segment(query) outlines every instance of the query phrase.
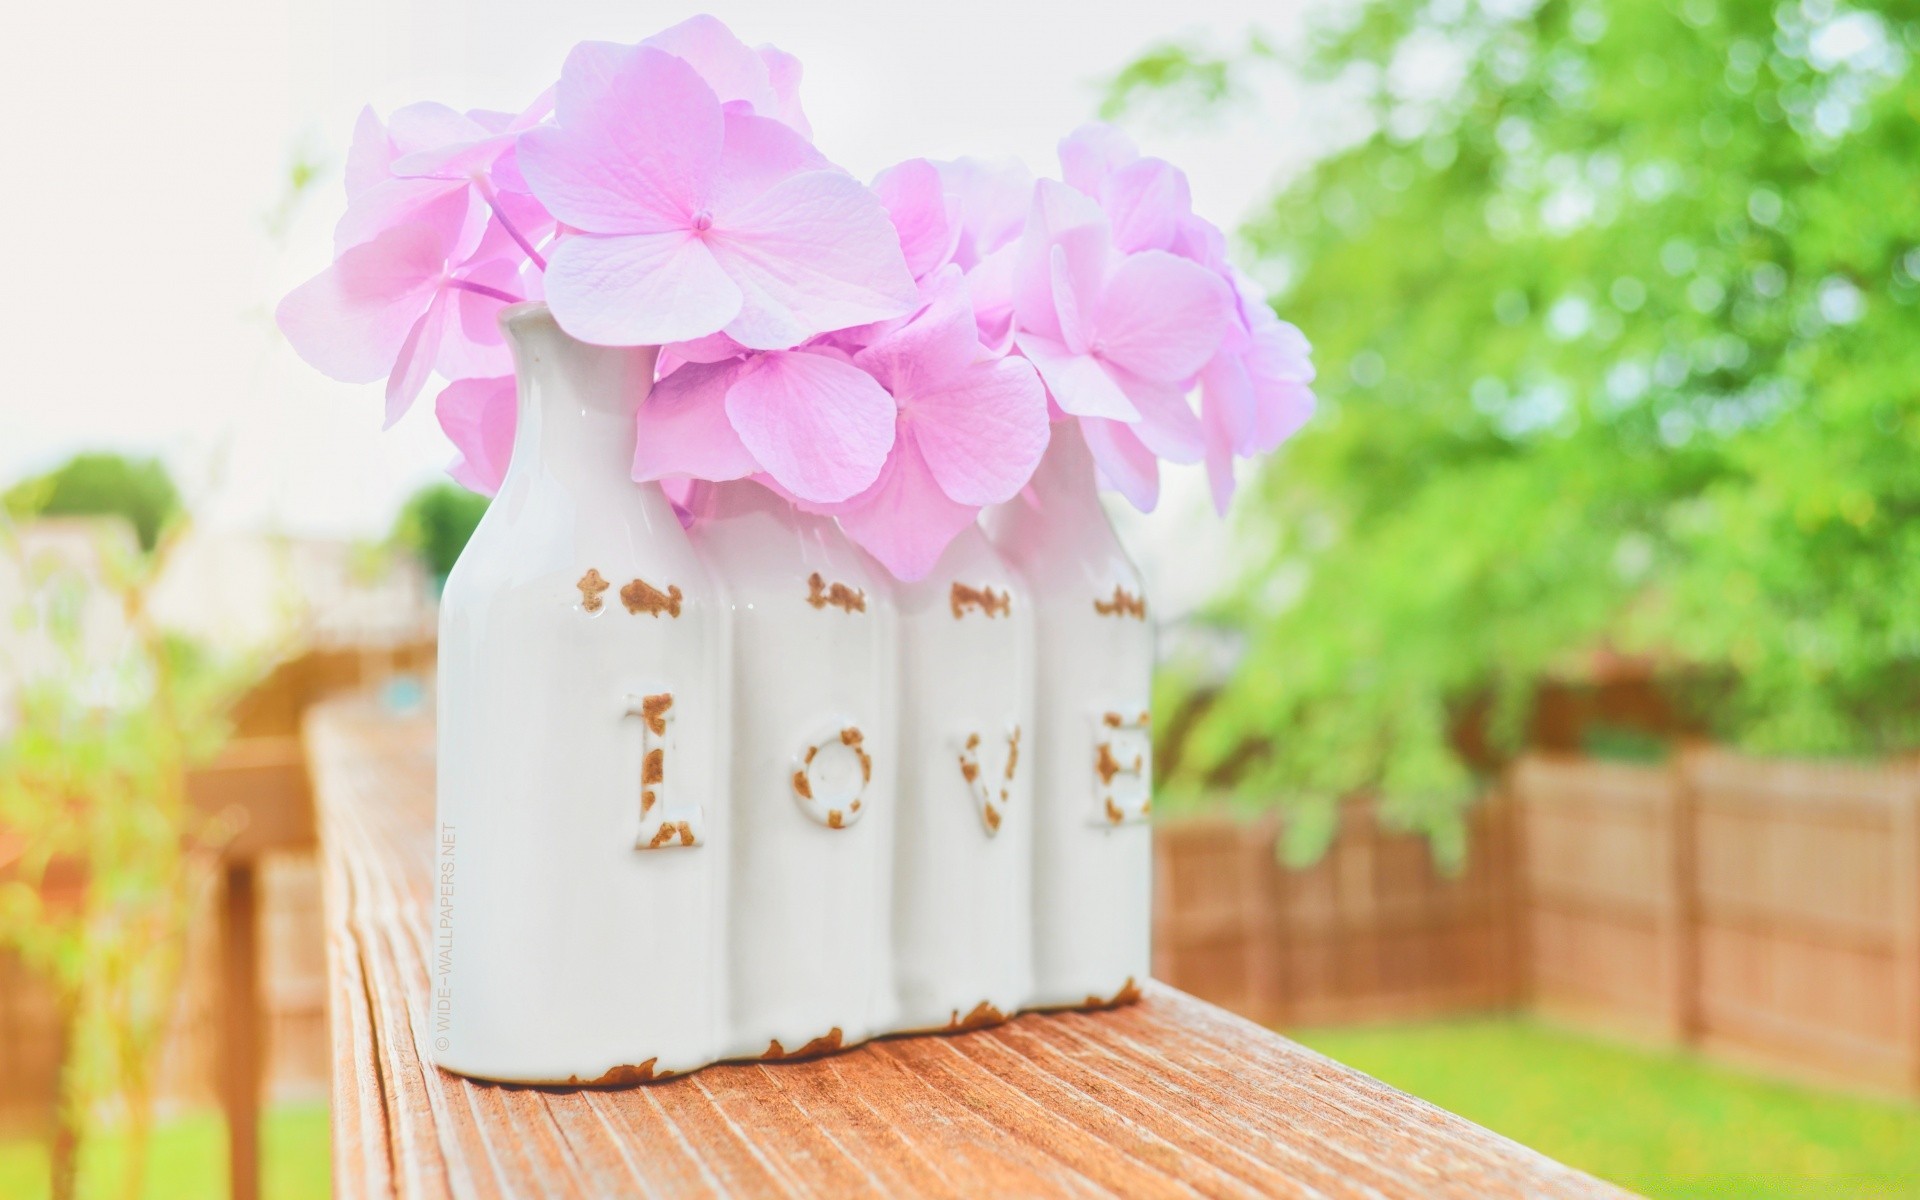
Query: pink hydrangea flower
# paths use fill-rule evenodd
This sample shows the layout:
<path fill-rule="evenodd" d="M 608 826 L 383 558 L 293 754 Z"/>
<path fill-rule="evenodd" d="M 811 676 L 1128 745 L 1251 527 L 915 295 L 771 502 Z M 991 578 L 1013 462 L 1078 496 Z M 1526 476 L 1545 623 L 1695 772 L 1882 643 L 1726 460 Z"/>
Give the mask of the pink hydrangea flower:
<path fill-rule="evenodd" d="M 1225 240 L 1218 228 L 1192 213 L 1190 188 L 1184 174 L 1163 160 L 1142 156 L 1129 138 L 1109 125 L 1094 123 L 1076 130 L 1059 144 L 1063 178 L 1069 186 L 1094 202 L 1108 222 L 1114 248 L 1123 254 L 1166 252 L 1206 268 L 1231 285 L 1233 301 L 1220 344 L 1201 370 L 1198 424 L 1188 422 L 1184 395 L 1176 410 L 1170 393 L 1162 393 L 1154 410 L 1134 425 L 1088 417 L 1082 424 L 1106 480 L 1142 508 L 1150 507 L 1158 495 L 1158 459 L 1193 461 L 1197 434 L 1216 508 L 1224 514 L 1234 488 L 1233 459 L 1269 452 L 1304 423 L 1313 409 L 1308 345 L 1297 329 L 1277 318 L 1249 282 L 1226 263 Z"/>
<path fill-rule="evenodd" d="M 1201 414 L 1211 495 L 1217 511 L 1225 515 L 1234 490 L 1233 458 L 1268 454 L 1305 424 L 1316 406 L 1310 386 L 1315 376 L 1307 340 L 1295 326 L 1278 318 L 1250 283 L 1236 272 L 1236 322 L 1227 341 L 1201 375 Z"/>
<path fill-rule="evenodd" d="M 965 269 L 981 342 L 994 353 L 1011 351 L 1014 320 L 1013 287 L 1018 243 L 1032 199 L 1035 179 L 1017 160 L 962 159 L 935 164 L 949 202 L 957 208 L 957 234 L 949 260 Z"/>
<path fill-rule="evenodd" d="M 511 291 L 513 268 L 482 257 L 486 228 L 475 238 L 467 223 L 465 198 L 450 195 L 412 220 L 345 250 L 327 270 L 285 296 L 276 313 L 277 322 L 299 354 L 322 372 L 349 383 L 387 379 L 387 425 L 393 424 L 407 410 L 443 352 L 460 369 L 484 363 L 485 348 L 470 346 L 461 331 L 490 326 L 501 305 L 520 298 Z"/>
<path fill-rule="evenodd" d="M 1045 450 L 1049 432 L 1045 391 L 1031 365 L 1016 357 L 995 357 L 979 344 L 970 301 L 959 269 L 949 266 L 929 282 L 927 304 L 911 318 L 882 333 L 853 357 L 855 365 L 872 374 L 896 405 L 894 443 L 876 482 L 859 496 L 831 508 L 846 533 L 902 580 L 918 580 L 931 571 L 951 539 L 974 522 L 982 506 L 1008 501 L 1027 483 Z"/>
<path fill-rule="evenodd" d="M 1040 181 L 1023 241 L 1015 279 L 1016 345 L 1034 363 L 1061 409 L 1069 414 L 1132 421 L 1157 404 L 1167 389 L 1183 390 L 1224 339 L 1234 298 L 1224 281 L 1201 266 L 1162 251 L 1116 254 L 1104 214 L 1083 196 L 1051 181 Z"/>
<path fill-rule="evenodd" d="M 301 356 L 332 376 L 355 383 L 386 377 L 387 424 L 403 415 L 435 371 L 447 379 L 499 376 L 512 367 L 496 318 L 504 304 L 540 295 L 537 269 L 545 264 L 537 246 L 556 232 L 552 217 L 527 193 L 512 159 L 518 133 L 544 116 L 551 102 L 543 98 L 523 114 L 460 113 L 439 104 L 408 105 L 383 124 L 369 108 L 360 115 L 346 168 L 347 211 L 337 228 L 335 265 L 287 297 L 278 311 L 279 323 Z"/>
<path fill-rule="evenodd" d="M 556 124 L 522 134 L 518 164 L 538 197 L 570 230 L 549 257 L 545 291 L 558 323 L 576 337 L 599 344 L 662 344 L 723 332 L 755 349 L 788 349 L 821 332 L 895 316 L 911 308 L 916 293 L 895 233 L 881 204 L 864 186 L 828 164 L 803 138 L 781 122 L 728 108 L 688 62 L 646 45 L 626 51 L 589 43 L 571 53 L 556 93 Z"/>
<path fill-rule="evenodd" d="M 1040 181 L 1023 235 L 1013 281 L 1014 345 L 1035 365 L 1062 414 L 1081 417 L 1089 445 L 1108 480 L 1144 510 L 1157 502 L 1157 457 L 1193 463 L 1204 455 L 1204 432 L 1185 395 L 1227 335 L 1234 302 L 1231 290 L 1219 276 L 1197 264 L 1157 249 L 1118 254 L 1105 216 L 1090 199 L 1060 183 Z"/>
<path fill-rule="evenodd" d="M 1130 138 L 1111 125 L 1095 122 L 1081 126 L 1061 141 L 1058 149 L 1064 182 L 1095 201 L 1108 219 L 1115 248 L 1124 253 L 1161 249 L 1224 273 L 1224 237 L 1215 226 L 1192 213 L 1191 190 L 1185 174 L 1163 159 L 1142 156 Z"/>
<path fill-rule="evenodd" d="M 276 312 L 277 323 L 301 356 L 324 373 L 346 382 L 370 382 L 386 377 L 386 424 L 390 427 L 406 412 L 436 369 L 446 379 L 502 374 L 511 369 L 511 359 L 497 322 L 502 307 L 537 294 L 537 276 L 529 276 L 502 221 L 494 218 L 475 229 L 469 220 L 466 196 L 452 193 L 417 214 L 415 219 L 344 250 L 327 270 L 286 296 Z"/>
<path fill-rule="evenodd" d="M 714 362 L 689 361 L 658 381 L 639 409 L 633 475 L 640 482 L 681 478 L 721 481 L 765 474 L 793 497 L 821 504 L 843 500 L 874 483 L 894 439 L 894 402 L 876 381 L 834 347 L 816 344 L 791 350 L 758 352 Z"/>
<path fill-rule="evenodd" d="M 1016 159 L 961 158 L 936 164 L 945 189 L 958 202 L 960 234 L 952 260 L 971 274 L 986 258 L 1019 240 L 1029 210 L 1035 182 L 1032 173 Z"/>
<path fill-rule="evenodd" d="M 364 110 L 357 124 L 345 171 L 349 205 L 334 233 L 337 251 L 371 240 L 384 231 L 413 220 L 448 197 L 478 195 L 485 205 L 473 207 L 468 219 L 484 223 L 490 210 L 531 260 L 544 266 L 532 231 L 523 230 L 501 210 L 502 193 L 525 195 L 527 188 L 517 168 L 514 150 L 520 133 L 542 120 L 551 109 L 551 95 L 544 95 L 524 113 L 513 115 L 478 110 L 464 114 L 432 102 L 400 108 L 384 126 L 370 108 Z M 525 214 L 530 202 L 522 198 L 518 208 Z M 538 223 L 552 226 L 542 210 Z"/>
<path fill-rule="evenodd" d="M 545 298 L 570 334 L 598 344 L 660 345 L 659 380 L 639 414 L 633 476 L 666 484 L 751 477 L 806 508 L 829 513 L 900 578 L 921 578 L 983 506 L 1012 498 L 1038 464 L 1053 419 L 1078 423 L 1106 481 L 1145 509 L 1157 499 L 1159 462 L 1206 462 L 1220 508 L 1231 498 L 1234 460 L 1270 450 L 1304 422 L 1313 404 L 1308 346 L 1227 263 L 1225 235 L 1194 214 L 1186 176 L 1106 125 L 1085 125 L 1060 143 L 1063 182 L 1038 182 L 1015 162 L 906 160 L 863 187 L 816 152 L 798 97 L 799 62 L 771 46 L 750 48 L 713 17 L 697 16 L 633 46 L 583 42 L 569 56 L 560 82 L 519 114 L 421 104 L 359 118 L 346 167 L 347 210 L 336 229 L 334 265 L 284 298 L 276 318 L 303 358 L 343 381 L 386 381 L 388 423 L 402 415 L 434 373 L 446 379 L 435 413 L 460 455 L 449 469 L 462 484 L 492 495 L 508 468 L 516 422 L 515 382 L 497 316 L 508 302 Z"/>

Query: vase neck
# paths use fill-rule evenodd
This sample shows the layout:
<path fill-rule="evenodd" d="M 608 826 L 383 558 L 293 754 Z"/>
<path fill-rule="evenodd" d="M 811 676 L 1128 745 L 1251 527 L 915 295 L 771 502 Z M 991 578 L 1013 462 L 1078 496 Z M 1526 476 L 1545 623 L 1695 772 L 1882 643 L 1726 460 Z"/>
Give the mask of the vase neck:
<path fill-rule="evenodd" d="M 1030 574 L 1043 575 L 1070 568 L 1073 563 L 1104 562 L 1124 555 L 1099 496 L 1096 465 L 1075 420 L 1054 424 L 1048 447 L 1028 485 L 1010 500 L 987 511 L 986 530 L 997 548 Z"/>
<path fill-rule="evenodd" d="M 1094 460 L 1075 420 L 1054 424 L 1047 449 L 1029 484 L 1030 495 L 1016 498 L 1015 503 L 1026 503 L 1051 517 L 1104 515 L 1098 496 L 1098 482 Z"/>
<path fill-rule="evenodd" d="M 561 330 L 544 304 L 509 307 L 500 320 L 515 359 L 518 408 L 513 458 L 503 490 L 513 484 L 515 475 L 545 474 L 574 483 L 630 483 L 637 409 L 651 387 L 658 347 L 605 347 L 580 342 Z"/>
<path fill-rule="evenodd" d="M 698 520 L 737 518 L 757 514 L 797 527 L 829 522 L 827 518 L 814 516 L 802 512 L 768 488 L 748 478 L 711 483 L 703 482 L 695 485 L 688 505 Z"/>

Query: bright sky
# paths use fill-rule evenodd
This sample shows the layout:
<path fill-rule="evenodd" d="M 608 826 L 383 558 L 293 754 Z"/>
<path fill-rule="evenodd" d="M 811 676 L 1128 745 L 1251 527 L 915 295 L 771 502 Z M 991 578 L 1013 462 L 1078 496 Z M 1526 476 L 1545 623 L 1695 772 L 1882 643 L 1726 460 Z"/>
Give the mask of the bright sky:
<path fill-rule="evenodd" d="M 569 45 L 584 38 L 634 41 L 700 10 L 679 4 L 609 0 L 110 0 L 105 3 L 13 5 L 0 52 L 11 186 L 1 192 L 12 281 L 1 301 L 9 383 L 0 402 L 0 484 L 80 450 L 105 447 L 165 456 L 202 519 L 216 526 L 357 537 L 383 533 L 403 495 L 438 472 L 452 454 L 431 417 L 431 392 L 395 430 L 381 434 L 378 386 L 337 385 L 305 367 L 281 341 L 269 318 L 277 296 L 326 264 L 331 228 L 344 204 L 337 171 L 355 112 L 369 101 L 383 114 L 416 99 L 516 110 L 556 75 Z M 900 158 L 1012 153 L 1051 173 L 1055 140 L 1094 113 L 1102 82 L 1144 48 L 1168 36 L 1198 34 L 1229 44 L 1253 26 L 1286 41 L 1298 28 L 1303 0 L 1138 0 L 1053 5 L 1032 0 L 833 0 L 712 0 L 709 7 L 749 43 L 775 42 L 804 61 L 803 99 L 823 151 L 864 179 Z M 1280 84 L 1239 115 L 1209 130 L 1133 127 L 1144 147 L 1187 167 L 1198 210 L 1231 228 L 1313 140 L 1291 91 Z M 321 184 L 287 211 L 288 166 L 303 153 L 329 164 Z M 1193 480 L 1176 485 L 1157 527 L 1190 518 L 1201 492 Z"/>

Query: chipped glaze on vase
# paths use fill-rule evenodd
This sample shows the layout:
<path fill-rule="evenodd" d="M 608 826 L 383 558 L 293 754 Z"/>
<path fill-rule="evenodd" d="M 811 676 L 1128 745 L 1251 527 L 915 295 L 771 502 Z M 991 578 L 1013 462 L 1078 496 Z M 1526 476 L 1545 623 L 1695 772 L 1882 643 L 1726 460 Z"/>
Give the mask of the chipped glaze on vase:
<path fill-rule="evenodd" d="M 732 627 L 730 819 L 729 1029 L 726 1058 L 782 1058 L 830 1051 L 892 1030 L 896 1014 L 889 942 L 897 738 L 896 611 L 886 582 L 828 518 L 803 514 L 761 486 L 745 480 L 698 487 L 692 501 L 694 543 L 724 593 Z"/>
<path fill-rule="evenodd" d="M 975 525 L 956 536 L 927 578 L 895 588 L 900 611 L 901 729 L 900 803 L 895 847 L 894 966 L 901 1006 L 898 1028 L 901 1032 L 966 1028 L 998 1021 L 1027 1005 L 1031 989 L 1031 893 L 1033 797 L 1029 739 L 1034 720 L 1034 622 L 1026 586 Z"/>
<path fill-rule="evenodd" d="M 726 1009 L 726 807 L 724 802 L 726 631 L 718 593 L 660 488 L 629 479 L 636 407 L 651 387 L 655 350 L 588 346 L 566 336 L 540 304 L 510 307 L 501 319 L 516 361 L 520 411 L 513 456 L 501 488 L 448 579 L 440 611 L 436 892 L 430 930 L 428 1035 L 436 1063 L 462 1074 L 518 1082 L 627 1082 L 690 1070 L 719 1057 Z"/>
<path fill-rule="evenodd" d="M 1138 570 L 1125 553 L 1098 499 L 1093 461 L 1076 427 L 1056 424 L 1048 451 L 1025 493 L 987 513 L 986 526 L 996 546 L 1021 572 L 1031 588 L 1037 625 L 1033 914 L 1034 982 L 1031 1007 L 1088 1007 L 1133 999 L 1149 973 L 1151 912 L 1151 748 L 1148 712 L 1155 639 Z"/>

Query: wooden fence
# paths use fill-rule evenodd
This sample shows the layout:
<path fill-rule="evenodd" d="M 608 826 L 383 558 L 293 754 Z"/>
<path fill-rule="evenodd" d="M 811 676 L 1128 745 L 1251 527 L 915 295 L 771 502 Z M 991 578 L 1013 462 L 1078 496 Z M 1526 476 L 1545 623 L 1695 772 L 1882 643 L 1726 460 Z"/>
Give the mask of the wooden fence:
<path fill-rule="evenodd" d="M 1530 759 L 1513 777 L 1524 833 L 1522 855 L 1532 998 L 1547 1012 L 1649 1032 L 1716 1053 L 1815 1076 L 1901 1090 L 1920 1090 L 1920 770 L 1905 764 L 1880 767 L 1759 761 L 1716 751 L 1695 751 L 1662 768 L 1605 765 L 1575 760 Z"/>
<path fill-rule="evenodd" d="M 1310 869 L 1288 869 L 1275 855 L 1280 825 L 1274 817 L 1246 823 L 1220 818 L 1173 822 L 1156 829 L 1155 976 L 1270 1025 L 1295 1026 L 1418 1016 L 1467 1009 L 1501 1008 L 1515 1003 L 1522 991 L 1512 809 L 1492 802 L 1473 811 L 1465 871 L 1453 877 L 1435 869 L 1424 838 L 1382 828 L 1367 805 L 1349 805 L 1327 854 Z"/>
<path fill-rule="evenodd" d="M 1623 765 L 1576 758 L 1529 757 L 1512 772 L 1505 795 L 1482 804 L 1471 819 L 1468 870 L 1456 879 L 1435 873 L 1419 838 L 1382 830 L 1364 806 L 1350 806 L 1327 858 L 1306 871 L 1287 870 L 1276 861 L 1277 823 L 1204 819 L 1168 824 L 1157 832 L 1156 976 L 1271 1024 L 1302 1025 L 1531 1005 L 1557 1019 L 1677 1044 L 1799 1075 L 1883 1089 L 1920 1092 L 1920 764 L 1856 765 L 1757 760 L 1722 751 L 1694 749 L 1663 766 Z"/>

